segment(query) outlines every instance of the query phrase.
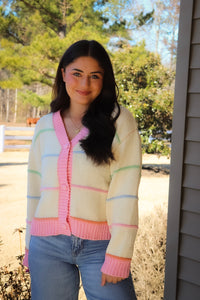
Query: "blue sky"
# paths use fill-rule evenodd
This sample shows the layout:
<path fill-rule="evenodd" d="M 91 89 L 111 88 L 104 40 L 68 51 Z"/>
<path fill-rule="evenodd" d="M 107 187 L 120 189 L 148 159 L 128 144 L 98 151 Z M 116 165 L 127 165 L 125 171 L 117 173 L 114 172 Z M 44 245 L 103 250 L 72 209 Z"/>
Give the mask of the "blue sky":
<path fill-rule="evenodd" d="M 153 25 L 151 29 L 147 27 L 146 31 L 144 30 L 143 30 L 136 32 L 134 30 L 133 35 L 133 39 L 139 42 L 143 40 L 145 40 L 146 46 L 147 49 L 153 52 L 155 52 L 156 38 L 156 29 Z M 162 34 L 161 34 L 159 43 L 158 44 L 158 51 L 161 56 L 162 61 L 164 64 L 168 64 L 169 60 L 169 53 L 166 48 L 162 41 Z M 141 8 L 143 6 L 146 13 L 152 11 L 153 7 L 153 4 L 155 4 L 156 0 L 133 0 L 137 2 L 141 5 Z M 177 27 L 176 38 L 178 38 L 178 29 Z M 167 27 L 164 28 L 167 29 Z"/>
<path fill-rule="evenodd" d="M 157 0 L 120 0 L 116 6 L 117 7 L 110 6 L 108 1 L 104 7 L 105 11 L 104 12 L 108 18 L 111 24 L 116 21 L 120 18 L 125 18 L 128 22 L 130 19 L 130 24 L 132 23 L 134 16 L 139 14 L 141 12 L 148 13 L 152 11 L 152 10 L 158 6 L 154 5 L 159 1 Z M 157 26 L 154 22 L 152 25 L 147 25 L 137 29 L 133 29 L 130 33 L 131 37 L 131 44 L 137 44 L 145 40 L 146 47 L 149 51 L 156 52 L 156 38 Z M 172 36 L 170 27 L 167 22 L 164 22 L 161 27 L 163 31 L 160 32 L 158 43 L 158 53 L 160 54 L 163 64 L 167 65 L 169 63 L 170 59 L 169 53 L 167 48 L 163 42 L 164 37 L 167 38 L 168 44 L 170 45 L 169 41 Z M 167 11 L 168 10 L 164 11 L 165 17 L 169 16 L 168 15 Z M 161 4 L 162 2 L 166 4 L 165 0 L 161 0 Z M 154 15 L 158 17 L 157 10 Z M 178 29 L 176 34 L 178 36 Z M 165 36 L 163 35 L 165 31 Z"/>

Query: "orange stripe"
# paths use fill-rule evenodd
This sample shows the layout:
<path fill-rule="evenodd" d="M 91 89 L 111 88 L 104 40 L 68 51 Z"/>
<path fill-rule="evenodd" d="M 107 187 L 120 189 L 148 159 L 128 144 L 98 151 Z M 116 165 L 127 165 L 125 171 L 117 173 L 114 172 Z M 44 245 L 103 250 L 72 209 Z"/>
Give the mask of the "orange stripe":
<path fill-rule="evenodd" d="M 104 224 L 108 222 L 104 221 L 97 222 L 97 221 L 86 220 L 79 218 L 70 216 L 70 218 L 71 218 L 81 221 L 89 223 L 91 223 L 95 224 L 93 223 L 98 224 Z"/>
<path fill-rule="evenodd" d="M 127 258 L 115 256 L 108 253 L 105 254 L 115 259 L 123 260 L 130 261 L 131 261 L 131 258 Z"/>
<path fill-rule="evenodd" d="M 106 193 L 109 191 L 101 189 L 89 186 L 84 186 L 75 184 L 71 184 L 72 187 L 84 189 L 92 190 L 98 192 Z"/>

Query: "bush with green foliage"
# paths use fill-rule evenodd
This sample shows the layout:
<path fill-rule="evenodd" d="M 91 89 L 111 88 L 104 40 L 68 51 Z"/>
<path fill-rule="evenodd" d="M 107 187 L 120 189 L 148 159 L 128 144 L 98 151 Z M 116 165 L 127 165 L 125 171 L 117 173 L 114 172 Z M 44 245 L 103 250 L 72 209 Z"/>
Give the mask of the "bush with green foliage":
<path fill-rule="evenodd" d="M 174 93 L 173 88 L 175 73 L 170 71 L 161 64 L 160 57 L 146 50 L 144 44 L 136 46 L 126 46 L 120 50 L 116 51 L 113 55 L 113 59 L 116 77 L 116 81 L 120 92 L 119 100 L 121 104 L 125 106 L 132 112 L 138 123 L 138 127 L 142 137 L 143 148 L 148 153 L 162 153 L 169 154 L 170 149 L 164 140 L 167 138 L 167 131 L 171 130 L 172 124 L 173 101 Z M 148 138 L 151 137 L 155 139 L 152 143 Z"/>

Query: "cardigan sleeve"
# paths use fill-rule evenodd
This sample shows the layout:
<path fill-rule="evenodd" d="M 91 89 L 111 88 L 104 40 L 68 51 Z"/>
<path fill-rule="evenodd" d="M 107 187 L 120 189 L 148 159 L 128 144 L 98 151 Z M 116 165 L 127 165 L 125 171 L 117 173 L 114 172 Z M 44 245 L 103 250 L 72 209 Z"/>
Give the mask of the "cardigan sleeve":
<path fill-rule="evenodd" d="M 121 140 L 118 136 L 118 144 L 114 152 L 115 160 L 111 165 L 111 179 L 106 206 L 107 220 L 111 234 L 111 238 L 106 252 L 104 264 L 101 269 L 102 272 L 109 275 L 125 278 L 129 276 L 131 260 L 133 253 L 133 248 L 138 226 L 138 190 L 141 174 L 141 143 L 135 120 L 132 118 L 133 129 Z"/>
<path fill-rule="evenodd" d="M 37 124 L 34 134 L 29 154 L 28 166 L 28 170 L 27 178 L 28 176 L 27 185 L 27 212 L 26 225 L 25 246 L 25 255 L 23 263 L 27 268 L 28 266 L 28 259 L 29 245 L 31 234 L 31 226 L 32 220 L 35 214 L 36 209 L 40 198 L 41 174 L 41 164 L 40 145 L 39 132 L 40 132 L 39 128 L 39 124 Z"/>

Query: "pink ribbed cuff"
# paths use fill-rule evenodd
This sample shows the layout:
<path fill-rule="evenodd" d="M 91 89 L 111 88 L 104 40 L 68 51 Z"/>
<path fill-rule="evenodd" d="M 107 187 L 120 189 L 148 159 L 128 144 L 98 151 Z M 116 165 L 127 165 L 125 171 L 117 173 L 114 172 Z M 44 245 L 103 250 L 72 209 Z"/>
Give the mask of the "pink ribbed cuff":
<path fill-rule="evenodd" d="M 28 269 L 29 267 L 28 262 L 28 258 L 29 250 L 27 249 L 25 249 L 25 254 L 23 262 L 23 265 L 27 267 Z"/>
<path fill-rule="evenodd" d="M 127 278 L 129 275 L 130 269 L 131 259 L 122 258 L 115 256 L 111 256 L 113 255 L 106 254 L 104 263 L 101 269 L 101 272 L 109 275 L 118 277 Z"/>

